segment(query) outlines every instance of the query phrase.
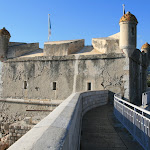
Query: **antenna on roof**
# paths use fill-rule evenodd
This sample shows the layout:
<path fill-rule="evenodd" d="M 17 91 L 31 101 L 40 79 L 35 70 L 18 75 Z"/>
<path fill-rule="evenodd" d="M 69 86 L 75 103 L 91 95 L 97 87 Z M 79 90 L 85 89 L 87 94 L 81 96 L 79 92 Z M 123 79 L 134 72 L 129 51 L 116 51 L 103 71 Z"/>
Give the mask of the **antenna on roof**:
<path fill-rule="evenodd" d="M 123 16 L 125 13 L 125 4 L 121 5 L 123 6 Z"/>

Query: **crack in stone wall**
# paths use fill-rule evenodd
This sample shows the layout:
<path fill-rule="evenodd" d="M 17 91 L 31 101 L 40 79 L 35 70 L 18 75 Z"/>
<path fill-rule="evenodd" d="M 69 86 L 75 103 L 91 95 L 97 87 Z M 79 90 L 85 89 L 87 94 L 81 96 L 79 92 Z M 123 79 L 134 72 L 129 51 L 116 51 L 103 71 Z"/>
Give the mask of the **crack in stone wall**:
<path fill-rule="evenodd" d="M 104 90 L 109 89 L 110 86 L 117 87 L 115 86 L 120 87 L 120 93 L 124 93 L 124 89 L 123 85 L 124 83 L 123 79 L 124 73 L 121 74 L 123 75 L 118 76 L 118 74 L 114 74 L 113 77 L 111 74 L 113 71 L 109 69 L 108 70 L 109 62 L 105 60 L 105 64 L 102 69 L 102 73 L 101 76 L 102 80 L 101 85 L 103 86 Z M 106 79 L 107 77 L 107 81 Z"/>

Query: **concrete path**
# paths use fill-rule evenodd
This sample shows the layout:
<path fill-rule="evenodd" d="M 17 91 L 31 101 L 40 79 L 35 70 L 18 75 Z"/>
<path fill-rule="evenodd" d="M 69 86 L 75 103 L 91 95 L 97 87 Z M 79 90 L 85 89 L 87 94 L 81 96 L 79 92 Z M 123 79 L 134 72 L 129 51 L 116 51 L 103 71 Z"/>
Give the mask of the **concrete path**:
<path fill-rule="evenodd" d="M 83 118 L 82 128 L 81 143 L 81 150 L 128 150 L 143 150 L 143 148 L 135 141 L 133 139 L 131 135 L 115 117 L 113 114 L 113 106 L 111 105 L 104 105 L 106 106 L 101 106 L 90 111 L 86 113 L 84 117 Z"/>

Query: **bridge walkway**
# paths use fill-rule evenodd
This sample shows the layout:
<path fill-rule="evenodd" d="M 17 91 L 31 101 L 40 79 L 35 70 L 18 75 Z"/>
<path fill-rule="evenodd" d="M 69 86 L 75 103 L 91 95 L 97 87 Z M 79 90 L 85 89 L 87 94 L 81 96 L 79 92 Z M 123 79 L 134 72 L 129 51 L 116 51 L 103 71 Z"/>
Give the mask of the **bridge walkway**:
<path fill-rule="evenodd" d="M 143 150 L 143 148 L 135 141 L 131 135 L 115 117 L 113 113 L 113 106 L 108 104 L 108 105 L 101 106 L 91 110 L 84 115 L 82 125 L 81 144 L 81 150 Z"/>

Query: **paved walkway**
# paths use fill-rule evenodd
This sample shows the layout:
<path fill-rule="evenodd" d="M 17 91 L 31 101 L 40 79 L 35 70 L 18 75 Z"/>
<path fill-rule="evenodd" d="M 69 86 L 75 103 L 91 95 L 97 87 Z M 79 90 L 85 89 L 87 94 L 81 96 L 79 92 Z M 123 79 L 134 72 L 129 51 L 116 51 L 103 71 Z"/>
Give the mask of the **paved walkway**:
<path fill-rule="evenodd" d="M 81 143 L 81 150 L 128 150 L 143 150 L 143 149 L 137 142 L 133 140 L 132 136 L 130 134 L 115 117 L 113 114 L 113 106 L 111 105 L 104 105 L 106 106 L 101 106 L 90 111 L 86 113 L 84 117 L 83 118 L 82 130 Z"/>

